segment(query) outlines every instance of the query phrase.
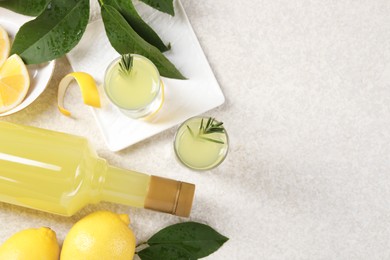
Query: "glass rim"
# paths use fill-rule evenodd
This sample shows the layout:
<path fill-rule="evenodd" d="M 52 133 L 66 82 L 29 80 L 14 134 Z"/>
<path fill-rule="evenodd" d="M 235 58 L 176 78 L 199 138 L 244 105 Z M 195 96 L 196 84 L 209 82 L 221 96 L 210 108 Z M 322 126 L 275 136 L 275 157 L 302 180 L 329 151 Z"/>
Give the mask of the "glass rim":
<path fill-rule="evenodd" d="M 192 120 L 199 118 L 207 119 L 211 117 L 207 116 L 198 115 L 189 118 L 182 122 L 176 129 L 175 134 L 173 140 L 173 145 L 176 158 L 182 165 L 192 170 L 201 172 L 211 170 L 217 167 L 224 162 L 229 152 L 230 147 L 230 143 L 229 136 L 227 132 L 225 127 L 223 127 L 224 129 L 224 133 L 226 137 L 226 151 L 220 161 L 214 165 L 210 167 L 202 168 L 195 168 L 190 165 L 187 164 L 182 161 L 178 153 L 176 146 L 176 142 L 179 131 L 186 123 Z M 218 122 L 221 122 L 216 119 L 214 119 Z"/>
<path fill-rule="evenodd" d="M 124 107 L 115 102 L 111 96 L 109 95 L 106 84 L 106 77 L 108 73 L 109 70 L 115 65 L 116 65 L 121 58 L 121 56 L 115 58 L 110 62 L 105 71 L 103 81 L 103 87 L 105 95 L 106 95 L 111 102 L 113 104 L 120 109 L 133 112 L 141 110 L 147 107 L 158 99 L 160 95 L 162 88 L 161 89 L 162 80 L 161 76 L 157 68 L 153 62 L 145 56 L 137 54 L 130 54 L 131 56 L 140 58 L 147 61 L 150 65 L 151 64 L 157 74 L 158 80 L 159 78 L 158 85 L 158 90 L 157 90 L 155 95 L 151 101 L 146 105 L 141 107 L 136 108 L 132 108 Z"/>

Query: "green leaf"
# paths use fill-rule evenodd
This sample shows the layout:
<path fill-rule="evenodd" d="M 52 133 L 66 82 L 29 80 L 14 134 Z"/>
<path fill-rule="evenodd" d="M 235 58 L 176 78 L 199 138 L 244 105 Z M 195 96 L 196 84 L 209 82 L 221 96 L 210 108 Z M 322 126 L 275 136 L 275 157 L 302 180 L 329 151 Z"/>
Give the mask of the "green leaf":
<path fill-rule="evenodd" d="M 145 22 L 143 20 L 137 12 L 131 0 L 104 0 L 104 4 L 110 5 L 111 6 L 118 10 L 134 30 L 134 31 L 146 41 L 157 48 L 163 52 L 169 50 L 170 48 L 166 46 L 154 30 Z"/>
<path fill-rule="evenodd" d="M 175 15 L 174 11 L 173 0 L 141 0 L 141 1 L 158 10 L 169 14 L 173 16 Z"/>
<path fill-rule="evenodd" d="M 24 15 L 32 16 L 36 16 L 40 14 L 45 8 L 49 2 L 51 0 L 0 0 L 0 7 L 3 7 Z"/>
<path fill-rule="evenodd" d="M 158 245 L 165 246 L 161 248 L 167 247 L 174 251 L 171 247 L 180 248 L 183 252 L 186 251 L 196 258 L 206 257 L 220 248 L 228 239 L 228 238 L 222 235 L 209 226 L 207 225 L 195 222 L 186 222 L 169 226 L 161 230 L 151 237 L 147 242 L 152 247 Z M 169 260 L 174 258 L 165 258 Z"/>
<path fill-rule="evenodd" d="M 195 135 L 192 130 L 187 124 L 186 126 L 192 137 L 195 137 Z"/>
<path fill-rule="evenodd" d="M 25 24 L 21 27 L 16 35 L 12 46 L 11 53 L 19 54 L 27 64 L 36 64 L 52 60 L 61 57 L 72 49 L 80 40 L 85 30 L 89 17 L 89 0 L 52 0 L 47 6 L 45 10 L 35 19 Z"/>
<path fill-rule="evenodd" d="M 173 245 L 153 245 L 144 249 L 137 253 L 139 257 L 143 260 L 157 260 L 178 259 L 182 259 L 195 260 L 198 258 L 194 256 L 191 253 L 184 249 Z"/>
<path fill-rule="evenodd" d="M 216 143 L 223 144 L 224 144 L 224 142 L 219 140 L 210 138 L 203 136 L 199 136 L 199 138 L 204 140 Z"/>
<path fill-rule="evenodd" d="M 213 118 L 209 117 L 209 118 L 206 124 L 206 129 L 210 127 L 210 126 L 214 120 Z"/>
<path fill-rule="evenodd" d="M 177 69 L 158 49 L 141 38 L 133 29 L 115 8 L 104 3 L 101 7 L 101 13 L 108 38 L 111 44 L 116 51 L 121 54 L 132 53 L 143 55 L 152 61 L 156 66 L 162 76 L 171 78 L 182 79 L 186 79 Z"/>

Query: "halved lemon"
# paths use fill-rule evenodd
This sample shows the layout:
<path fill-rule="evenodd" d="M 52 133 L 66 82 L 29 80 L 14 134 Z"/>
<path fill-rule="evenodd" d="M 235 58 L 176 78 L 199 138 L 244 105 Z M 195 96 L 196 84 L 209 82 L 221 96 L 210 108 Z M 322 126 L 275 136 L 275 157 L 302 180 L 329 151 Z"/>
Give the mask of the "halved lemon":
<path fill-rule="evenodd" d="M 9 37 L 5 29 L 0 26 L 0 67 L 1 67 L 3 63 L 4 63 L 8 56 L 10 51 L 10 42 Z"/>
<path fill-rule="evenodd" d="M 12 109 L 21 103 L 25 97 L 28 91 L 30 83 L 30 79 L 28 71 L 22 59 L 16 54 L 14 54 L 8 58 L 0 68 L 0 113 L 2 113 Z"/>

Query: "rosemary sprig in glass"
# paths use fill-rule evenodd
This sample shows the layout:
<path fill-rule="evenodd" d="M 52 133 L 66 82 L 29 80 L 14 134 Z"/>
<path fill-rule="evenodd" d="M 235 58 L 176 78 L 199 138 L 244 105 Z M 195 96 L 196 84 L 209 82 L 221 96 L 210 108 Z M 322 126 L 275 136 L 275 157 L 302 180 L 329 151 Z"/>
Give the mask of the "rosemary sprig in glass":
<path fill-rule="evenodd" d="M 122 73 L 126 74 L 130 74 L 131 70 L 133 66 L 133 56 L 130 54 L 125 54 L 121 56 L 121 59 L 119 63 L 120 69 Z"/>
<path fill-rule="evenodd" d="M 202 118 L 199 128 L 198 132 L 195 136 L 195 134 L 191 128 L 187 125 L 187 129 L 188 129 L 192 137 L 196 137 L 205 140 L 221 144 L 224 144 L 224 142 L 220 140 L 215 139 L 205 136 L 205 135 L 213 133 L 224 133 L 225 131 L 224 127 L 223 126 L 223 122 L 219 122 L 215 121 L 215 119 L 210 117 L 207 121 L 205 125 L 204 123 L 204 119 Z"/>

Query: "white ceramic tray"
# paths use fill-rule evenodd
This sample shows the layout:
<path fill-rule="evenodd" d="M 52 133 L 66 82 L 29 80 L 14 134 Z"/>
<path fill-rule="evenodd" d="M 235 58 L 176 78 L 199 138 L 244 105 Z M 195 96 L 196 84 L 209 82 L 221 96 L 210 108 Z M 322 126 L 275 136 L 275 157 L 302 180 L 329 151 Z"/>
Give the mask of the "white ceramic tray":
<path fill-rule="evenodd" d="M 44 91 L 47 85 L 51 78 L 55 65 L 54 61 L 52 61 L 47 63 L 34 65 L 28 65 L 27 68 L 29 72 L 30 78 L 30 86 L 27 94 L 24 100 L 16 107 L 6 112 L 0 114 L 0 116 L 5 116 L 10 115 L 19 111 L 23 109 L 29 105 L 38 98 L 40 94 Z M 26 22 L 34 18 L 18 14 L 3 8 L 0 8 L 0 24 L 7 32 L 9 36 L 12 40 L 21 26 Z"/>
<path fill-rule="evenodd" d="M 80 42 L 67 56 L 74 71 L 81 71 L 89 73 L 94 76 L 98 84 L 102 99 L 102 108 L 92 110 L 109 149 L 113 151 L 118 151 L 176 125 L 191 117 L 205 112 L 224 103 L 224 96 L 203 52 L 180 1 L 175 1 L 175 16 L 173 17 L 154 10 L 142 3 L 137 3 L 136 7 L 141 15 L 156 31 L 166 43 L 170 42 L 172 47 L 171 51 L 164 53 L 189 80 L 176 80 L 163 78 L 165 86 L 165 102 L 162 108 L 154 118 L 150 121 L 130 119 L 122 114 L 117 108 L 110 104 L 103 92 L 102 83 L 105 70 L 111 60 L 119 56 L 111 46 L 105 34 L 105 30 L 102 21 L 98 19 L 88 25 L 87 29 Z"/>

